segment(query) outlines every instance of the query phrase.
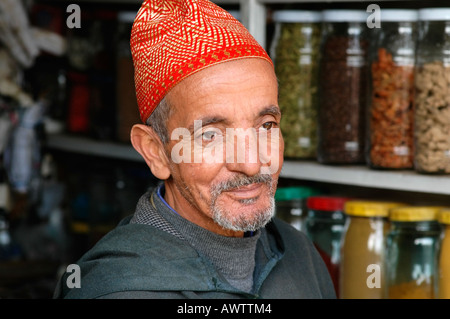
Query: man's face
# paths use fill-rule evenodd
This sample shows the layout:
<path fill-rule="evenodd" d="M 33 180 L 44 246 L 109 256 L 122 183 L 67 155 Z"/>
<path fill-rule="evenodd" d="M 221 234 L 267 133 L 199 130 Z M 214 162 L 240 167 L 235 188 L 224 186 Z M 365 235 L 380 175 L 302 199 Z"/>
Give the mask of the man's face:
<path fill-rule="evenodd" d="M 168 125 L 169 134 L 173 133 L 166 152 L 171 161 L 171 179 L 166 181 L 166 201 L 181 215 L 192 222 L 216 233 L 229 236 L 241 236 L 243 232 L 260 228 L 272 217 L 274 209 L 274 195 L 282 165 L 284 145 L 279 128 L 280 114 L 277 99 L 278 92 L 276 76 L 271 65 L 266 60 L 249 58 L 219 64 L 205 69 L 186 78 L 171 90 L 166 97 L 173 110 Z"/>

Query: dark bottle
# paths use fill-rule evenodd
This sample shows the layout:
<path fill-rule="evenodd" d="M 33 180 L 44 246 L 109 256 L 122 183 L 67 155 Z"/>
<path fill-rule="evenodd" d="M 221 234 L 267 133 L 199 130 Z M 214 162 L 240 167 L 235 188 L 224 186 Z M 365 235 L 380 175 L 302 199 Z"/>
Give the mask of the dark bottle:
<path fill-rule="evenodd" d="M 344 206 L 348 198 L 331 196 L 310 196 L 307 201 L 307 216 L 305 222 L 305 230 L 307 235 L 313 242 L 319 252 L 327 267 L 333 282 L 337 296 L 339 291 L 338 287 L 339 279 L 340 250 L 341 238 L 343 233 L 345 222 Z"/>

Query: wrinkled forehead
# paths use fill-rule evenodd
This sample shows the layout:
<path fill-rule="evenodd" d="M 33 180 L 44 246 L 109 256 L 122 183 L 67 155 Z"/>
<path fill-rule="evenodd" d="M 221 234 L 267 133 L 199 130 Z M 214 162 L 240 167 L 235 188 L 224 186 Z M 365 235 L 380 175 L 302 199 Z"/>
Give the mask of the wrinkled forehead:
<path fill-rule="evenodd" d="M 257 116 L 264 109 L 268 107 L 278 107 L 278 85 L 272 65 L 261 59 L 242 59 L 216 65 L 190 76 L 182 81 L 166 94 L 166 99 L 171 106 L 173 115 L 180 117 L 187 121 L 192 121 L 200 118 L 211 117 L 222 117 L 231 119 L 236 116 Z"/>

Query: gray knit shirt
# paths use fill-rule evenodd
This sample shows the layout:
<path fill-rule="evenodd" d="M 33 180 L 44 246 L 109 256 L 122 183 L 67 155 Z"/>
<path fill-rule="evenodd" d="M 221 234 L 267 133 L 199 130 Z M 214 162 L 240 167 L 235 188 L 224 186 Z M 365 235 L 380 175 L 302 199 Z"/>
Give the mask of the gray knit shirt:
<path fill-rule="evenodd" d="M 198 253 L 206 257 L 224 277 L 233 286 L 246 292 L 251 292 L 253 285 L 253 272 L 255 265 L 255 254 L 257 242 L 261 233 L 260 231 L 254 232 L 252 236 L 240 238 L 222 236 L 209 231 L 189 221 L 182 217 L 172 208 L 167 203 L 163 197 L 164 187 L 163 183 L 152 192 L 150 198 L 144 195 L 140 200 L 139 206 L 143 208 L 137 211 L 130 222 L 150 225 L 185 240 L 198 251 Z"/>

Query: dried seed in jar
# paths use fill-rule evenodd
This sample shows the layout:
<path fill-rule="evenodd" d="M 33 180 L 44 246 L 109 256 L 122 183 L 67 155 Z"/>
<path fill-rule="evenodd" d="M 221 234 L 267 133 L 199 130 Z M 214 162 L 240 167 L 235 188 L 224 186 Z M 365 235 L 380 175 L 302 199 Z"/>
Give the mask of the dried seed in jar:
<path fill-rule="evenodd" d="M 427 173 L 450 173 L 450 105 L 448 102 L 448 96 L 450 93 L 450 67 L 444 66 L 441 61 L 427 63 L 418 67 L 415 84 L 416 89 L 415 96 L 415 115 L 414 119 L 415 125 L 414 133 L 415 143 L 415 167 L 418 172 Z"/>
<path fill-rule="evenodd" d="M 279 83 L 279 103 L 282 114 L 281 125 L 285 146 L 284 156 L 294 158 L 315 158 L 317 146 L 317 122 L 318 66 L 321 29 L 318 23 L 286 23 L 281 26 L 275 49 L 275 69 Z"/>
<path fill-rule="evenodd" d="M 327 38 L 323 46 L 320 75 L 320 97 L 318 121 L 319 127 L 318 161 L 322 163 L 339 164 L 364 163 L 365 112 L 367 83 L 366 79 L 367 71 L 366 57 L 367 49 L 367 42 L 361 39 L 357 39 L 347 36 L 334 35 Z"/>

